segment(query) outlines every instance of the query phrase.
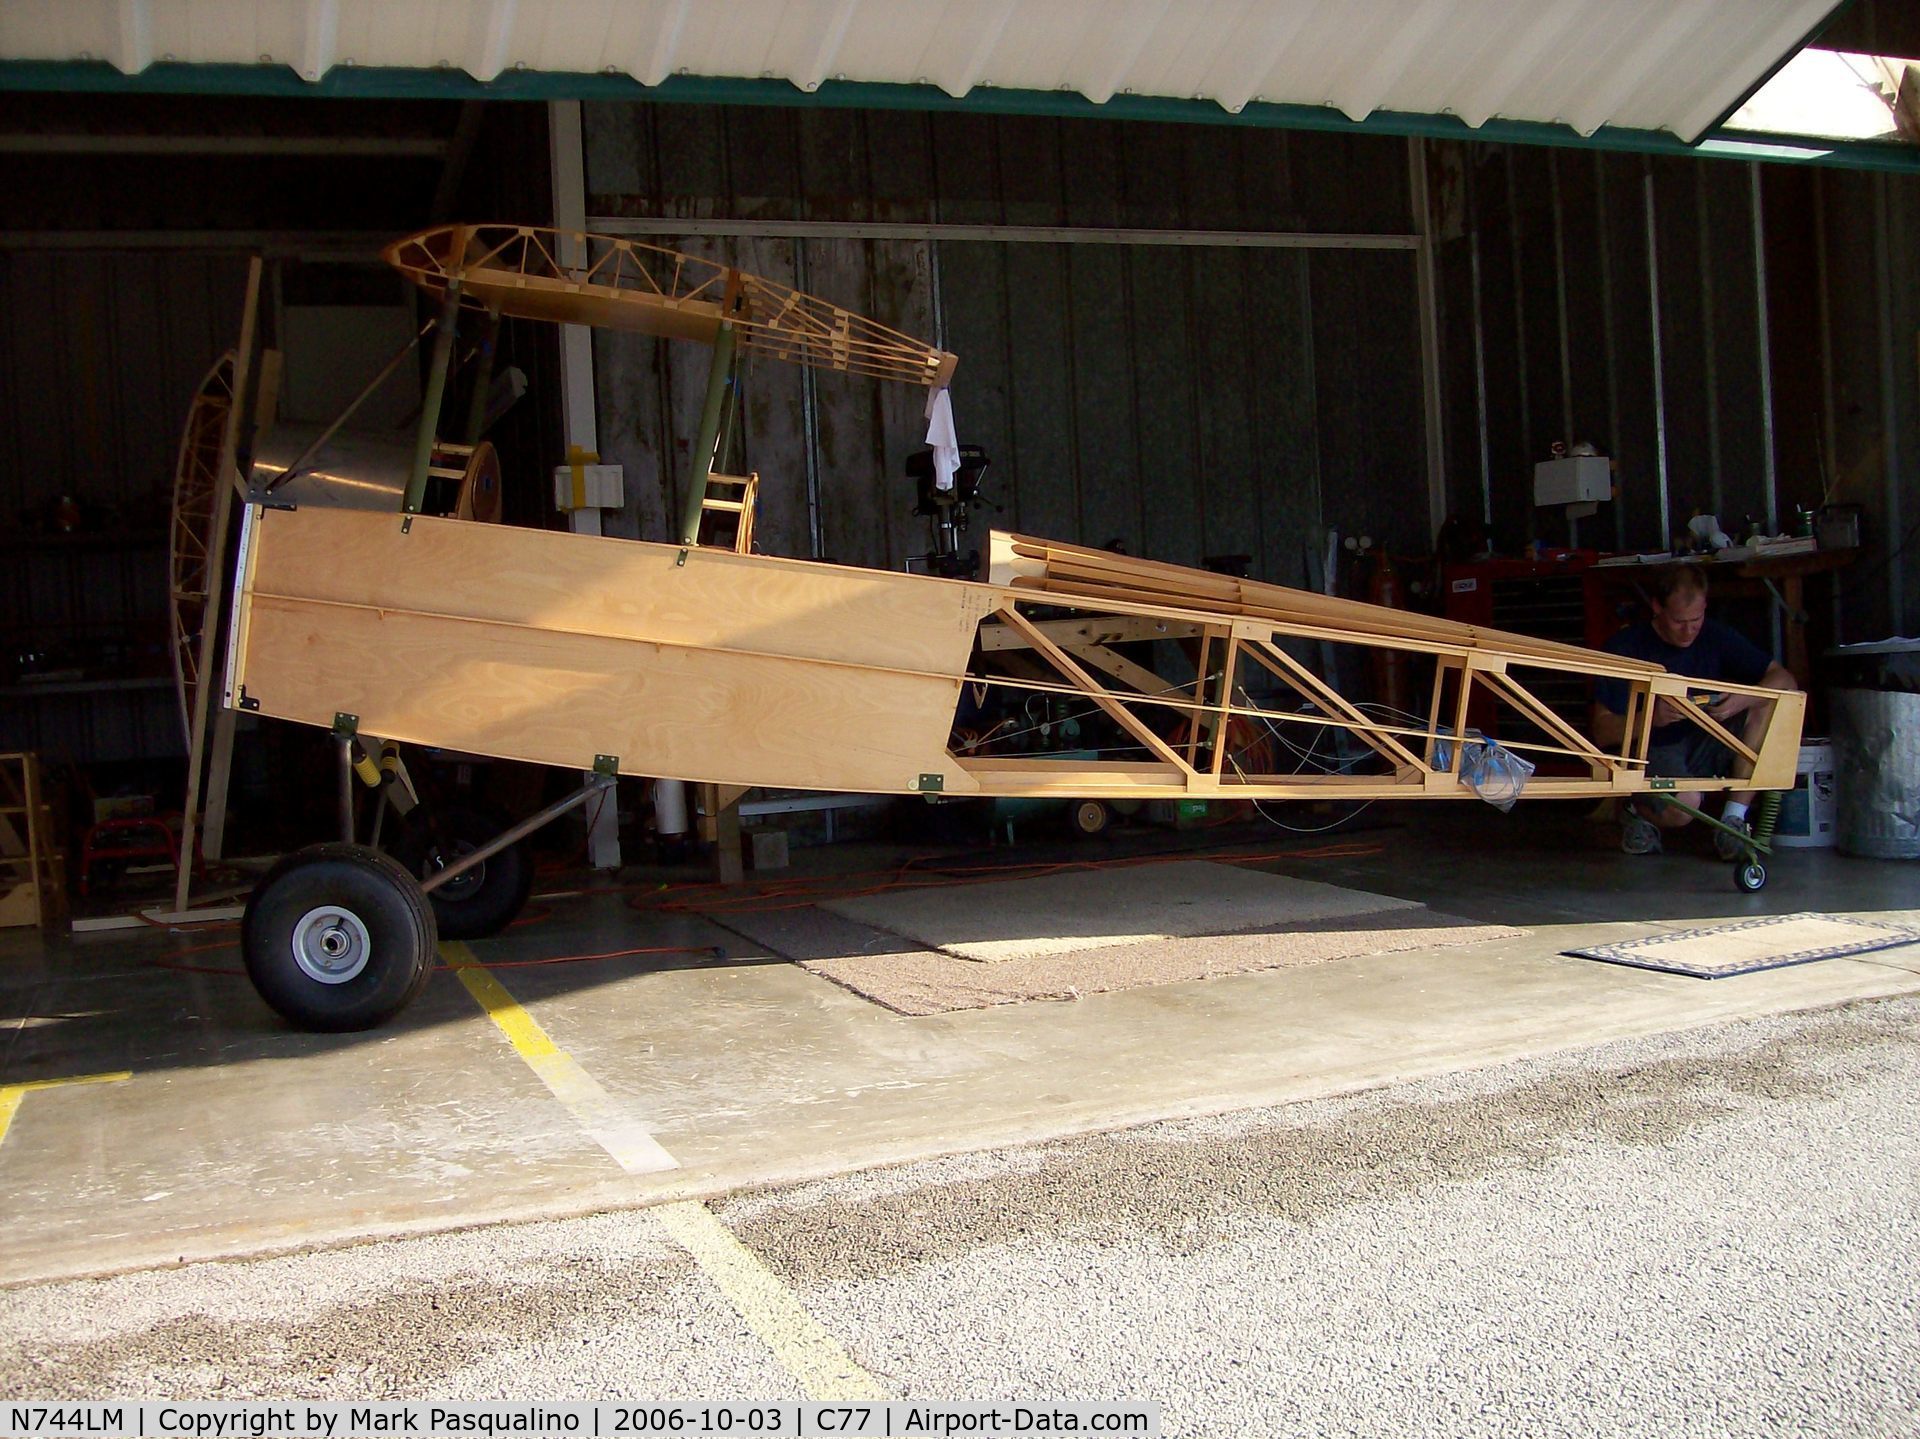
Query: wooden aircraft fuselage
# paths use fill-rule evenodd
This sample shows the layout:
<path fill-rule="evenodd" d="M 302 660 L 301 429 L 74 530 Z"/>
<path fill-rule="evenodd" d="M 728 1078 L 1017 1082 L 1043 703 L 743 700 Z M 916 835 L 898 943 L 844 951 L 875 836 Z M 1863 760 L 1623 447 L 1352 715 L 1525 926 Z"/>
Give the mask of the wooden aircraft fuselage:
<path fill-rule="evenodd" d="M 1526 797 L 1567 797 L 1672 786 L 1644 773 L 1655 700 L 1669 699 L 1755 766 L 1743 789 L 1793 786 L 1804 697 L 1715 683 L 1714 693 L 1753 692 L 1770 706 L 1764 737 L 1750 745 L 1688 702 L 1706 687 L 1647 664 L 1533 638 L 1092 550 L 995 533 L 990 579 L 974 582 L 684 546 L 369 511 L 248 505 L 236 590 L 227 702 L 266 715 L 330 728 L 343 713 L 366 735 L 538 763 L 732 785 L 951 796 L 1471 798 L 1459 743 L 1476 705 L 1497 704 L 1540 738 L 1512 747 L 1556 759 L 1526 786 Z M 1123 752 L 1096 760 L 955 745 L 954 718 L 968 684 L 1064 697 L 1111 720 Z M 1425 656 L 1435 676 L 1425 723 L 1355 704 L 1294 653 L 1329 644 Z M 1631 698 L 1626 737 L 1614 750 L 1597 746 L 1532 693 L 1534 676 L 1623 678 Z M 1365 759 L 1332 772 L 1295 770 L 1269 757 L 1252 769 L 1222 742 L 1236 721 L 1290 734 L 1339 729 Z M 1729 788 L 1734 781 L 1702 780 L 1685 788 Z"/>

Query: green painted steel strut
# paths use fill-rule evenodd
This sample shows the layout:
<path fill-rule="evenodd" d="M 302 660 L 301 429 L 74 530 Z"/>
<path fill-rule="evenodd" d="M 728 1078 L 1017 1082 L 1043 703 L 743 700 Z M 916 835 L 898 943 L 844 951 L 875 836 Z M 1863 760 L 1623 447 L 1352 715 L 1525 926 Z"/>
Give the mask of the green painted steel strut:
<path fill-rule="evenodd" d="M 450 280 L 447 286 L 432 358 L 427 389 L 423 399 L 413 464 L 402 507 L 404 514 L 418 514 L 422 509 L 451 359 L 460 303 L 460 288 L 458 280 Z"/>
<path fill-rule="evenodd" d="M 736 344 L 735 332 L 730 322 L 722 321 L 718 325 L 705 402 L 693 455 L 679 542 L 685 547 L 697 544 L 709 479 L 715 467 L 728 381 L 732 368 Z"/>
<path fill-rule="evenodd" d="M 1750 809 L 1752 832 L 1735 828 L 1715 816 L 1709 815 L 1668 795 L 1658 796 L 1661 803 L 1679 810 L 1700 821 L 1712 830 L 1727 834 L 1740 842 L 1751 856 L 1771 855 L 1773 848 L 1772 841 L 1781 801 L 1779 791 L 1761 791 Z"/>

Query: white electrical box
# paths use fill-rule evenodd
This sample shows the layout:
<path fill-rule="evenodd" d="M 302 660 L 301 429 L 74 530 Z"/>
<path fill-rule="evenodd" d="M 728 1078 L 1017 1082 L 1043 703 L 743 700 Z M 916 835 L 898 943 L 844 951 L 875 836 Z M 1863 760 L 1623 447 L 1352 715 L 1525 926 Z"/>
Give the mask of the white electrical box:
<path fill-rule="evenodd" d="M 1580 455 L 1553 459 L 1535 464 L 1534 503 L 1538 506 L 1588 504 L 1612 499 L 1611 461 L 1605 456 Z"/>
<path fill-rule="evenodd" d="M 590 463 L 581 466 L 577 490 L 573 466 L 557 466 L 554 473 L 556 507 L 564 512 L 591 508 L 608 509 L 621 509 L 625 504 L 622 465 Z"/>

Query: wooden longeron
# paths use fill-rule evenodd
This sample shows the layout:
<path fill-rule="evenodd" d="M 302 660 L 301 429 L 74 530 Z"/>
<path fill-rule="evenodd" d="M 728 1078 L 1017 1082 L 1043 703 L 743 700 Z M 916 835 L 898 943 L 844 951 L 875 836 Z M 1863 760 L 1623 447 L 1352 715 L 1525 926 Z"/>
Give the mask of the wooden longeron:
<path fill-rule="evenodd" d="M 1715 682 L 1713 693 L 1755 693 L 1769 705 L 1764 735 L 1752 748 L 1688 700 L 1709 688 L 1653 666 L 1567 645 L 1044 540 L 995 533 L 989 580 L 973 582 L 694 547 L 501 527 L 454 519 L 317 508 L 285 510 L 249 505 L 238 578 L 228 701 L 269 716 L 324 726 L 350 713 L 365 734 L 581 770 L 610 755 L 621 773 L 731 784 L 879 793 L 1134 798 L 1472 798 L 1459 742 L 1479 701 L 1543 738 L 1508 745 L 1541 765 L 1522 796 L 1564 798 L 1674 787 L 1644 773 L 1654 700 L 1673 699 L 1696 725 L 1754 763 L 1752 779 L 1687 781 L 1685 789 L 1792 787 L 1805 697 Z M 967 685 L 1043 695 L 1110 718 L 1123 748 L 1094 757 L 1011 751 L 954 739 L 955 716 Z M 1403 651 L 1435 666 L 1425 720 L 1358 705 L 1296 655 L 1328 644 Z M 1612 750 L 1596 745 L 1534 692 L 1543 675 L 1622 678 L 1631 696 L 1625 738 Z M 1331 773 L 1278 762 L 1282 743 L 1237 753 L 1231 737 L 1251 728 L 1277 735 L 1344 732 L 1349 759 Z"/>

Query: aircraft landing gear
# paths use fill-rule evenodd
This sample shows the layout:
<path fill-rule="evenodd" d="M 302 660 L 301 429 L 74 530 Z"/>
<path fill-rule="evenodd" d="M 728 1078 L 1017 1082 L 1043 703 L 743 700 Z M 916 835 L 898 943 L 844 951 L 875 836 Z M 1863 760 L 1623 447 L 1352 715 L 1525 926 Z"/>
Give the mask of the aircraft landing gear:
<path fill-rule="evenodd" d="M 255 888 L 243 913 L 241 947 L 249 978 L 266 1003 L 298 1028 L 327 1032 L 365 1030 L 385 1022 L 418 996 L 432 973 L 438 938 L 433 910 L 416 880 L 391 857 L 364 846 L 335 841 L 305 848 L 281 860 Z"/>

